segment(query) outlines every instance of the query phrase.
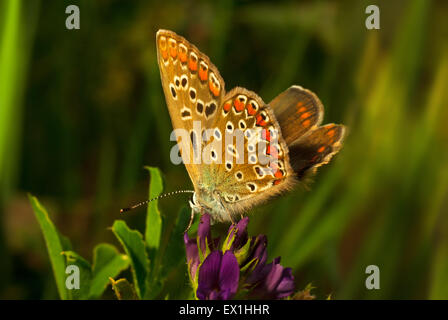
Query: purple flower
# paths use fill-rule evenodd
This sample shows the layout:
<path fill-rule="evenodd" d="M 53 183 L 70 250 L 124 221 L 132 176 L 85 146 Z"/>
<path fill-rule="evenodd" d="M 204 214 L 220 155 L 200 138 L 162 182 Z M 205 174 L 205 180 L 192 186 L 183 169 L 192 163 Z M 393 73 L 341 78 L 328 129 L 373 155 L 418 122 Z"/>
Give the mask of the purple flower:
<path fill-rule="evenodd" d="M 266 270 L 265 265 L 267 258 L 267 237 L 264 235 L 258 235 L 253 242 L 251 250 L 249 255 L 246 260 L 245 264 L 248 264 L 249 273 L 248 277 L 246 281 L 248 285 L 253 285 L 259 282 L 262 278 L 266 276 L 268 270 Z"/>
<path fill-rule="evenodd" d="M 235 255 L 230 251 L 226 251 L 223 255 L 221 251 L 213 251 L 206 258 L 200 268 L 198 282 L 197 297 L 202 300 L 226 300 L 232 298 L 235 294 L 237 292 L 239 280 L 239 266 Z"/>
<path fill-rule="evenodd" d="M 280 258 L 275 259 L 272 263 L 267 264 L 267 239 L 265 235 L 259 235 L 255 237 L 249 237 L 247 230 L 249 218 L 243 218 L 236 224 L 232 224 L 228 230 L 227 235 L 220 248 L 219 238 L 213 239 L 210 228 L 210 217 L 207 213 L 201 217 L 197 238 L 190 239 L 186 233 L 184 237 L 189 274 L 192 285 L 198 299 L 231 299 L 238 291 L 238 298 L 246 295 L 251 298 L 266 299 L 279 299 L 290 296 L 294 290 L 294 278 L 290 268 L 285 268 L 280 265 Z M 242 289 L 239 293 L 238 288 Z"/>
<path fill-rule="evenodd" d="M 292 274 L 291 268 L 285 268 L 280 265 L 280 256 L 271 263 L 265 266 L 260 272 L 260 278 L 261 278 L 255 286 L 251 294 L 253 296 L 259 299 L 279 299 L 287 297 L 294 293 L 294 278 Z"/>

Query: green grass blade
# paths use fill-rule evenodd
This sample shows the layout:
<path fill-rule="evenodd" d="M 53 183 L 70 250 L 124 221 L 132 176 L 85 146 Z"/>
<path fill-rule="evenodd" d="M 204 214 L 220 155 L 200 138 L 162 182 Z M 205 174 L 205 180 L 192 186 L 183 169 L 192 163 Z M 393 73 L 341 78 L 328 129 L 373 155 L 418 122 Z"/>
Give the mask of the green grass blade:
<path fill-rule="evenodd" d="M 44 237 L 51 263 L 59 294 L 61 299 L 66 300 L 68 297 L 65 285 L 66 277 L 65 270 L 66 266 L 65 259 L 61 254 L 64 250 L 61 239 L 57 230 L 50 218 L 45 208 L 41 205 L 36 197 L 29 195 L 29 199 L 33 208 L 33 210 L 38 221 Z"/>

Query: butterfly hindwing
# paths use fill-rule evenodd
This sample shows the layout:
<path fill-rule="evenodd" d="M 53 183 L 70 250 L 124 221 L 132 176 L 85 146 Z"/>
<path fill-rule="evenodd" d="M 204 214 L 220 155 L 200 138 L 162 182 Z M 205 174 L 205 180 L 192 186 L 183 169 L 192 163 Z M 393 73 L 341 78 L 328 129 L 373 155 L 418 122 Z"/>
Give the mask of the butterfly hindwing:
<path fill-rule="evenodd" d="M 320 166 L 328 163 L 332 156 L 338 152 L 342 145 L 342 143 L 345 133 L 345 129 L 344 125 L 328 124 L 311 131 L 289 146 L 291 164 L 296 174 L 298 179 L 302 179 L 308 175 L 313 173 Z"/>
<path fill-rule="evenodd" d="M 324 112 L 323 105 L 317 96 L 312 92 L 299 86 L 292 86 L 271 101 L 270 105 L 274 111 L 289 149 L 291 165 L 295 172 L 298 179 L 302 179 L 310 173 L 314 173 L 319 166 L 328 163 L 332 156 L 340 150 L 345 133 L 345 127 L 340 125 L 330 124 L 319 127 L 322 121 Z"/>
<path fill-rule="evenodd" d="M 277 119 L 282 130 L 283 136 L 288 145 L 311 130 L 315 129 L 322 122 L 323 114 L 323 108 L 322 104 L 317 96 L 309 90 L 303 88 L 295 85 L 280 94 L 269 103 L 269 105 L 274 111 Z"/>

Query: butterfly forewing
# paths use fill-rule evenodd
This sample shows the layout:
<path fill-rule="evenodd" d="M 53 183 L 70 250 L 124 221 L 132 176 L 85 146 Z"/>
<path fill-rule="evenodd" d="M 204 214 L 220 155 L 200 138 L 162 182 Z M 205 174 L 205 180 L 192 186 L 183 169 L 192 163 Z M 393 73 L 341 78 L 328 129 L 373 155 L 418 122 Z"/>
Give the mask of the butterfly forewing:
<path fill-rule="evenodd" d="M 156 37 L 158 60 L 162 83 L 170 115 L 174 129 L 185 129 L 188 133 L 188 137 L 177 135 L 182 158 L 193 182 L 199 181 L 203 170 L 199 170 L 198 164 L 202 163 L 201 153 L 202 143 L 201 136 L 208 123 L 216 116 L 218 107 L 224 94 L 224 82 L 217 69 L 198 49 L 183 38 L 168 30 L 159 30 Z"/>

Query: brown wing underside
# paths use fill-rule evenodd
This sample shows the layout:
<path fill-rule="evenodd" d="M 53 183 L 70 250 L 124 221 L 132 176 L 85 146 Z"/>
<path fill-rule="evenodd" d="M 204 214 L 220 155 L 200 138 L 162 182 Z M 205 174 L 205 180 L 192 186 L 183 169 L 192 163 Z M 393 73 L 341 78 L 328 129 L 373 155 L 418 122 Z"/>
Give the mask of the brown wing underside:
<path fill-rule="evenodd" d="M 299 86 L 292 86 L 272 100 L 269 104 L 272 108 L 282 129 L 283 136 L 289 147 L 290 162 L 298 179 L 302 179 L 309 174 L 315 172 L 318 167 L 329 162 L 332 156 L 336 154 L 341 147 L 345 134 L 345 128 L 343 125 L 329 124 L 323 126 L 319 126 L 322 121 L 324 112 L 323 105 L 315 94 L 310 91 Z"/>

